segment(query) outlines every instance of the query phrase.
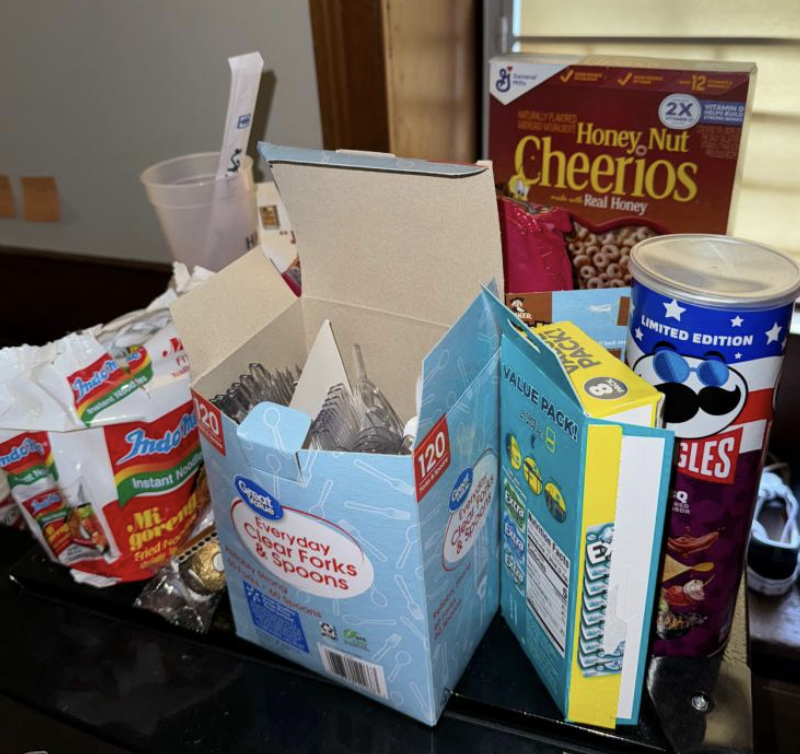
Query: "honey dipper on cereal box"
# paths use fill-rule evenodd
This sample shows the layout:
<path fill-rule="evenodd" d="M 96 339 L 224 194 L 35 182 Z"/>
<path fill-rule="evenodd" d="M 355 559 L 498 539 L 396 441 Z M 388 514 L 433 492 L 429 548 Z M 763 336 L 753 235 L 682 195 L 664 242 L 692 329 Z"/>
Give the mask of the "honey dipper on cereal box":
<path fill-rule="evenodd" d="M 651 236 L 673 233 L 726 233 L 731 215 L 756 67 L 749 63 L 686 61 L 627 57 L 512 55 L 490 61 L 489 154 L 494 166 L 495 181 L 509 196 L 532 203 L 568 209 L 574 225 L 566 240 L 577 287 L 584 289 L 617 287 L 630 285 L 629 254 L 634 244 Z"/>

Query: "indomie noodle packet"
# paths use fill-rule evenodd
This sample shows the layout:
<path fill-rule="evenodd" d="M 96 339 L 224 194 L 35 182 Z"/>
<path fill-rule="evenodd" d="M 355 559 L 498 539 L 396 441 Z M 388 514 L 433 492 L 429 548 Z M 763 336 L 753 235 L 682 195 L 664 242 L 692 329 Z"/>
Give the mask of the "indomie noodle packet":
<path fill-rule="evenodd" d="M 195 415 L 189 393 L 189 363 L 166 307 L 178 294 L 171 289 L 148 307 L 104 326 L 73 334 L 41 347 L 25 346 L 0 350 L 0 464 L 22 516 L 51 559 L 70 567 L 76 579 L 99 585 L 147 579 L 167 561 L 191 529 L 200 506 L 193 492 L 195 474 L 202 461 Z M 184 275 L 181 290 L 197 281 Z"/>

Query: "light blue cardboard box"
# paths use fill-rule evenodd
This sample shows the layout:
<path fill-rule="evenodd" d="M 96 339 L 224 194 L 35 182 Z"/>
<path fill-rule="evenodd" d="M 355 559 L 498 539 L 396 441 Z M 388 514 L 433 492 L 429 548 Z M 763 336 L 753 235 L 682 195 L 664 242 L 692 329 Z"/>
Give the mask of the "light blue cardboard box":
<path fill-rule="evenodd" d="M 294 225 L 303 269 L 303 297 L 295 299 L 259 249 L 250 253 L 177 302 L 172 312 L 190 358 L 203 450 L 238 635 L 432 726 L 496 612 L 499 600 L 499 535 L 498 451 L 500 319 L 509 313 L 478 282 L 503 278 L 492 175 L 486 166 L 443 165 L 373 155 L 295 150 L 261 145 Z M 338 347 L 347 368 L 353 343 L 361 344 L 371 379 L 382 388 L 404 421 L 417 414 L 420 423 L 413 455 L 395 456 L 338 453 L 303 449 L 311 420 L 309 412 L 262 402 L 238 425 L 207 402 L 257 361 L 272 369 L 302 365 Z M 325 369 L 315 369 L 322 396 L 343 367 L 333 358 Z"/>

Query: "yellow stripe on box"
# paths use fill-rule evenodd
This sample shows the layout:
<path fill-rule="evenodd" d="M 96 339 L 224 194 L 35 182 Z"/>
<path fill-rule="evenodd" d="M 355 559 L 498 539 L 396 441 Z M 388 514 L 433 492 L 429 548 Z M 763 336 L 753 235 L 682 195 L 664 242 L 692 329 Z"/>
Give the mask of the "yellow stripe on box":
<path fill-rule="evenodd" d="M 615 729 L 621 680 L 621 674 L 588 677 L 584 677 L 578 662 L 583 591 L 587 529 L 592 526 L 615 521 L 623 434 L 620 426 L 589 425 L 587 433 L 586 467 L 578 569 L 578 595 L 574 621 L 570 679 L 568 693 L 567 720 Z"/>

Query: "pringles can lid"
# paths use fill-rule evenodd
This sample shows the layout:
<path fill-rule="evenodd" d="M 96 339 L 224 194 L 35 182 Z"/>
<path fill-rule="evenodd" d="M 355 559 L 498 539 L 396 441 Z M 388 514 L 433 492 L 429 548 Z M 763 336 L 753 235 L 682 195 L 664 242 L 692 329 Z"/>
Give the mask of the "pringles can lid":
<path fill-rule="evenodd" d="M 744 240 L 720 235 L 694 234 L 676 234 L 649 238 L 640 242 L 632 249 L 629 267 L 634 280 L 664 295 L 711 308 L 759 309 L 777 307 L 788 304 L 795 300 L 800 292 L 800 266 L 791 258 L 767 246 Z"/>

